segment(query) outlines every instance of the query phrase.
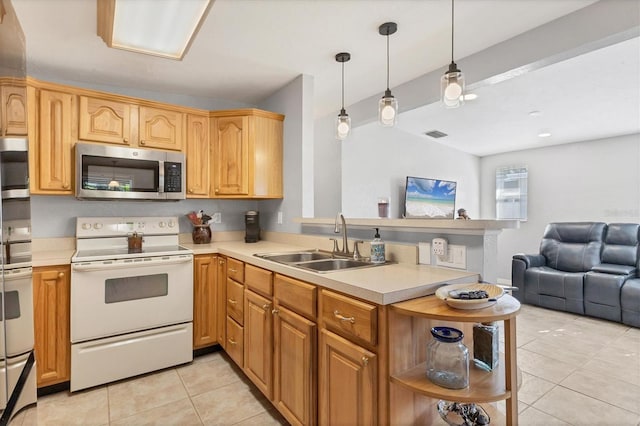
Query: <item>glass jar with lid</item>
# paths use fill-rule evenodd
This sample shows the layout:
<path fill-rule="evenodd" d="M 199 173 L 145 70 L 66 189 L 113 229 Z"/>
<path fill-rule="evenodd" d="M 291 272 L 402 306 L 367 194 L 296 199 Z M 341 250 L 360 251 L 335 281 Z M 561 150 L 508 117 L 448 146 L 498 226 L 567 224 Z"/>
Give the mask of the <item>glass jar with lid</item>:
<path fill-rule="evenodd" d="M 451 389 L 462 389 L 468 387 L 469 383 L 469 352 L 462 340 L 464 336 L 461 330 L 450 327 L 439 326 L 431 329 L 432 338 L 427 347 L 427 377 L 434 383 L 440 386 Z"/>

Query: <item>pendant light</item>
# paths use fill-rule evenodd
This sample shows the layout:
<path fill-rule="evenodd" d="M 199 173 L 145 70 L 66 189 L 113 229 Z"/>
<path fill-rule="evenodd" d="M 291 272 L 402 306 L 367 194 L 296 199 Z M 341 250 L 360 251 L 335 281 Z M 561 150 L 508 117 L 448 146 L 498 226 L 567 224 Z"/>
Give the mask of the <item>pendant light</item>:
<path fill-rule="evenodd" d="M 441 77 L 441 99 L 446 108 L 456 108 L 460 106 L 464 103 L 464 97 L 465 83 L 464 76 L 461 71 L 457 68 L 457 65 L 454 61 L 454 0 L 451 0 L 451 16 L 452 22 L 451 45 L 451 62 L 448 71 Z"/>
<path fill-rule="evenodd" d="M 398 107 L 398 102 L 391 93 L 389 86 L 389 35 L 394 34 L 397 30 L 397 24 L 393 22 L 388 22 L 379 26 L 379 34 L 383 35 L 387 37 L 387 88 L 382 98 L 379 102 L 378 115 L 378 122 L 385 127 L 392 127 L 397 123 Z"/>
<path fill-rule="evenodd" d="M 342 106 L 339 114 L 336 120 L 336 136 L 338 140 L 345 140 L 349 134 L 351 129 L 351 120 L 349 116 L 346 112 L 344 106 L 344 63 L 350 60 L 350 53 L 346 52 L 338 53 L 335 57 L 336 61 L 342 64 Z"/>

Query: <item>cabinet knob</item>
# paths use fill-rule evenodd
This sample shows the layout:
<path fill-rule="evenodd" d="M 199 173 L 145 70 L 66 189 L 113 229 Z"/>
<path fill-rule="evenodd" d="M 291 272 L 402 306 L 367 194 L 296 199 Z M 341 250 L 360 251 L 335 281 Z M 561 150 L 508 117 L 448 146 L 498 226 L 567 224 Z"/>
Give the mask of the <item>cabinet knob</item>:
<path fill-rule="evenodd" d="M 345 317 L 337 310 L 334 311 L 334 316 L 339 320 L 343 322 L 348 322 L 352 324 L 353 324 L 356 322 L 354 317 L 353 316 L 349 317 Z"/>
<path fill-rule="evenodd" d="M 226 262 L 222 259 L 221 259 L 218 261 L 219 265 L 224 265 L 225 263 Z"/>
<path fill-rule="evenodd" d="M 65 275 L 65 273 L 63 272 L 59 272 L 58 275 L 59 278 L 63 278 Z"/>
<path fill-rule="evenodd" d="M 219 191 L 219 189 L 217 188 L 215 188 L 215 193 L 218 193 Z"/>
<path fill-rule="evenodd" d="M 190 193 L 193 193 L 194 192 L 193 188 L 191 188 L 187 191 Z"/>
<path fill-rule="evenodd" d="M 140 145 L 145 145 L 145 141 L 144 140 L 140 140 Z"/>
<path fill-rule="evenodd" d="M 279 309 L 275 308 L 272 310 L 272 314 L 275 315 L 277 315 L 279 313 Z"/>
<path fill-rule="evenodd" d="M 368 365 L 369 359 L 368 357 L 364 356 L 362 358 L 362 362 L 364 366 Z"/>
<path fill-rule="evenodd" d="M 265 303 L 262 307 L 264 311 L 265 309 L 265 311 L 269 309 L 270 308 L 270 304 L 268 302 L 266 305 Z"/>
<path fill-rule="evenodd" d="M 69 189 L 70 187 L 69 183 L 63 183 L 62 187 L 64 188 L 62 189 Z"/>
<path fill-rule="evenodd" d="M 233 299 L 229 298 L 228 301 L 229 303 L 233 304 L 237 304 L 237 301 Z"/>
<path fill-rule="evenodd" d="M 232 338 L 228 338 L 228 343 L 230 343 L 231 345 L 235 345 L 238 343 Z"/>
<path fill-rule="evenodd" d="M 126 143 L 128 143 L 128 138 L 123 138 L 123 142 Z"/>

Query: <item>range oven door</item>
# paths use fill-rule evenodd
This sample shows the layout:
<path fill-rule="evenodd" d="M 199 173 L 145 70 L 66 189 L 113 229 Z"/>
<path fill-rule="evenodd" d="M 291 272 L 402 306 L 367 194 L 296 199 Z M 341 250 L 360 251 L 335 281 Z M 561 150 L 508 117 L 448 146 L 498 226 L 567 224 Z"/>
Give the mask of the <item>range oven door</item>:
<path fill-rule="evenodd" d="M 193 311 L 193 255 L 173 255 L 154 257 L 72 263 L 71 276 L 71 342 L 76 343 L 121 334 L 192 321 Z"/>

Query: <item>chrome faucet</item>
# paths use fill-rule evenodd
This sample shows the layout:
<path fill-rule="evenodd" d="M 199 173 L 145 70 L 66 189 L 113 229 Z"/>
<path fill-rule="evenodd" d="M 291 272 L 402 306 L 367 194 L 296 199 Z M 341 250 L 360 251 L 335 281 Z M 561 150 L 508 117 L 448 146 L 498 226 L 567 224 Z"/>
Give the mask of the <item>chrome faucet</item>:
<path fill-rule="evenodd" d="M 334 250 L 341 254 L 349 255 L 350 254 L 348 246 L 347 233 L 347 226 L 344 217 L 341 213 L 338 213 L 335 222 L 334 233 L 340 233 L 342 230 L 343 243 L 342 250 L 337 251 L 338 246 L 336 241 L 334 239 Z"/>

